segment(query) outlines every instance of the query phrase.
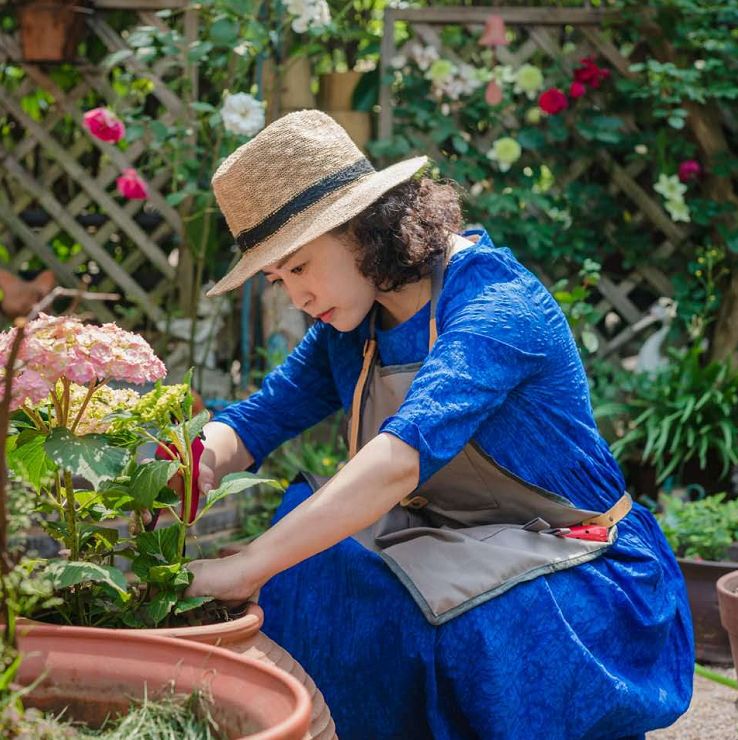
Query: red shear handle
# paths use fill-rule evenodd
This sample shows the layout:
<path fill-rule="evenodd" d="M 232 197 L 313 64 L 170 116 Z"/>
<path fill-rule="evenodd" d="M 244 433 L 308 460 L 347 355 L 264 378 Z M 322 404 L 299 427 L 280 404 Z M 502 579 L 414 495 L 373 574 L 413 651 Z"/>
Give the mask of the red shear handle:
<path fill-rule="evenodd" d="M 199 504 L 200 492 L 198 483 L 199 481 L 199 468 L 200 460 L 204 447 L 202 440 L 196 437 L 192 442 L 193 467 L 191 484 L 192 490 L 190 502 L 190 511 L 187 519 L 187 523 L 191 523 L 196 516 Z M 181 457 L 180 456 L 175 446 L 162 443 L 157 449 L 155 454 L 156 458 L 161 459 L 170 460 Z M 180 517 L 184 519 L 184 486 L 181 494 L 181 500 Z"/>

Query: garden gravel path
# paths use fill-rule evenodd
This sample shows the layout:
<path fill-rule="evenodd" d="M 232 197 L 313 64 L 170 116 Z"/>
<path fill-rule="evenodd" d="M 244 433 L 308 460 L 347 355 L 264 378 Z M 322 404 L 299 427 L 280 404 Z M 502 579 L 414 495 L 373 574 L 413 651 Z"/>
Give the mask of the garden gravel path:
<path fill-rule="evenodd" d="M 689 710 L 671 727 L 655 731 L 647 734 L 647 740 L 738 740 L 738 691 L 703 677 L 695 675 L 693 697 Z M 711 670 L 733 678 L 737 676 L 732 668 L 723 669 L 710 666 Z"/>

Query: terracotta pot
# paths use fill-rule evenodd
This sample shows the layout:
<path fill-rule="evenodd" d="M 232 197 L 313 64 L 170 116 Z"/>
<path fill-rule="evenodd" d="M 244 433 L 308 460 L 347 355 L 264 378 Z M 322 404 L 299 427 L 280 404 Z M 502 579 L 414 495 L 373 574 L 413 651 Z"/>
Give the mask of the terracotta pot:
<path fill-rule="evenodd" d="M 336 737 L 335 726 L 324 698 L 311 678 L 290 654 L 260 631 L 264 618 L 263 610 L 255 603 L 250 603 L 243 615 L 230 621 L 209 625 L 167 628 L 137 629 L 101 629 L 111 642 L 140 635 L 169 637 L 210 646 L 218 646 L 266 665 L 280 669 L 289 674 L 304 687 L 311 701 L 312 707 L 307 737 L 326 740 Z M 42 624 L 28 620 L 19 620 L 19 624 Z M 70 629 L 85 629 L 74 627 Z"/>
<path fill-rule="evenodd" d="M 352 101 L 353 93 L 363 73 L 355 71 L 346 72 L 339 72 L 327 73 L 320 76 L 319 81 L 318 103 L 321 109 L 327 111 L 352 111 Z"/>
<path fill-rule="evenodd" d="M 273 667 L 223 649 L 150 634 L 131 634 L 125 631 L 114 640 L 110 640 L 110 630 L 91 628 L 26 624 L 18 630 L 20 650 L 25 654 L 18 676 L 20 685 L 29 686 L 41 679 L 23 699 L 25 705 L 56 713 L 68 707 L 67 716 L 95 727 L 100 725 L 109 713 L 126 713 L 130 699 L 151 698 L 173 686 L 177 693 L 187 695 L 197 688 L 207 689 L 213 698 L 212 709 L 214 718 L 228 738 L 249 738 L 261 740 L 300 740 L 307 729 L 310 715 L 310 701 L 306 691 L 294 678 Z"/>
<path fill-rule="evenodd" d="M 716 586 L 720 612 L 720 618 L 722 625 L 728 633 L 734 666 L 738 666 L 738 570 L 734 570 L 718 578 Z"/>
<path fill-rule="evenodd" d="M 267 122 L 271 122 L 277 117 L 296 110 L 311 109 L 315 107 L 315 97 L 311 89 L 312 70 L 309 58 L 304 56 L 287 58 L 278 74 L 272 59 L 265 60 L 262 69 L 262 81 L 264 98 L 267 102 L 266 116 Z"/>
<path fill-rule="evenodd" d="M 20 42 L 24 61 L 32 62 L 59 62 L 74 59 L 77 47 L 85 28 L 84 13 L 92 11 L 84 7 L 87 0 L 29 0 L 18 6 L 18 18 L 20 29 Z"/>
<path fill-rule="evenodd" d="M 308 737 L 320 740 L 329 740 L 336 737 L 335 726 L 328 707 L 321 693 L 314 682 L 297 661 L 286 651 L 260 631 L 264 618 L 263 610 L 256 604 L 249 604 L 244 615 L 232 621 L 200 626 L 143 630 L 116 630 L 128 633 L 143 633 L 169 636 L 210 645 L 217 645 L 252 659 L 283 670 L 295 678 L 306 690 L 311 700 L 312 706 Z"/>
<path fill-rule="evenodd" d="M 728 636 L 722 626 L 715 585 L 721 577 L 732 572 L 738 567 L 738 563 L 730 561 L 700 561 L 683 558 L 677 558 L 685 579 L 693 622 L 696 657 L 697 661 L 729 666 L 732 661 L 731 648 Z"/>

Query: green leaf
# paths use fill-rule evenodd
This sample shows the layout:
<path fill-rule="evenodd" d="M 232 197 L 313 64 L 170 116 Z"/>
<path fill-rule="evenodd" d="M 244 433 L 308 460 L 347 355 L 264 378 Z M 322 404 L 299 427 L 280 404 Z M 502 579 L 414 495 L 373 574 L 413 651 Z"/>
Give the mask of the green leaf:
<path fill-rule="evenodd" d="M 229 47 L 235 45 L 238 39 L 239 31 L 239 25 L 234 21 L 226 17 L 222 17 L 214 22 L 210 28 L 210 39 L 216 46 Z"/>
<path fill-rule="evenodd" d="M 169 591 L 160 591 L 154 597 L 146 606 L 146 610 L 155 626 L 167 617 L 177 602 L 177 595 Z"/>
<path fill-rule="evenodd" d="M 173 583 L 176 577 L 182 570 L 182 566 L 179 562 L 165 565 L 156 565 L 150 568 L 148 575 L 148 582 L 156 584 L 165 585 Z"/>
<path fill-rule="evenodd" d="M 47 454 L 45 446 L 46 437 L 39 433 L 27 434 L 30 430 L 26 430 L 16 437 L 16 444 L 14 449 L 8 451 L 7 456 L 8 466 L 20 477 L 27 482 L 39 493 L 42 481 L 55 467 L 54 463 Z"/>
<path fill-rule="evenodd" d="M 120 49 L 110 54 L 103 59 L 102 66 L 108 70 L 124 61 L 134 55 L 133 49 L 125 48 L 127 49 Z"/>
<path fill-rule="evenodd" d="M 174 614 L 180 614 L 197 608 L 213 600 L 213 597 L 207 596 L 209 597 L 190 597 L 178 600 L 178 601 L 174 609 Z"/>
<path fill-rule="evenodd" d="M 87 582 L 98 582 L 106 584 L 114 589 L 122 595 L 127 594 L 127 584 L 125 576 L 120 570 L 112 566 L 103 565 L 87 562 L 54 560 L 50 562 L 44 574 L 50 577 L 54 589 L 61 589 Z"/>
<path fill-rule="evenodd" d="M 135 509 L 151 509 L 160 491 L 175 474 L 179 467 L 178 461 L 156 460 L 141 464 L 133 474 L 131 478 L 129 491 L 135 502 Z"/>
<path fill-rule="evenodd" d="M 154 556 L 147 554 L 140 554 L 131 561 L 131 569 L 134 574 L 138 576 L 140 580 L 148 583 L 150 570 L 156 566 L 160 565 L 160 561 Z"/>
<path fill-rule="evenodd" d="M 95 434 L 79 437 L 72 434 L 65 428 L 54 428 L 44 443 L 45 449 L 50 458 L 61 468 L 81 476 L 87 480 L 97 489 L 103 481 L 111 480 L 120 474 L 129 457 L 129 453 L 124 449 L 110 445 L 104 436 Z"/>
<path fill-rule="evenodd" d="M 152 532 L 143 532 L 136 536 L 136 543 L 140 553 L 163 559 L 165 562 L 170 563 L 177 561 L 180 554 L 177 550 L 179 535 L 179 526 L 175 524 Z"/>
<path fill-rule="evenodd" d="M 202 515 L 217 502 L 229 496 L 243 491 L 254 486 L 262 484 L 268 485 L 279 490 L 283 490 L 282 486 L 275 480 L 270 478 L 266 478 L 245 472 L 228 474 L 224 476 L 219 487 L 210 491 L 207 496 L 207 500 L 198 517 Z"/>

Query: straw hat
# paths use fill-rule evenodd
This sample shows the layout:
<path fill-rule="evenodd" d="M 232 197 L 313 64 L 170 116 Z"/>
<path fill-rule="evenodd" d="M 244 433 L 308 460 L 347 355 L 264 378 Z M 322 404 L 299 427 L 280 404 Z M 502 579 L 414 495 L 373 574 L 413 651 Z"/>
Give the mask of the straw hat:
<path fill-rule="evenodd" d="M 316 110 L 305 110 L 286 115 L 266 127 L 253 139 L 235 150 L 219 167 L 212 180 L 214 195 L 243 254 L 236 266 L 208 292 L 208 296 L 217 295 L 237 287 L 263 268 L 289 255 L 312 240 L 349 220 L 369 206 L 387 191 L 410 178 L 427 164 L 427 157 L 422 156 L 400 162 L 380 171 L 375 170 L 342 127 L 326 114 Z"/>

